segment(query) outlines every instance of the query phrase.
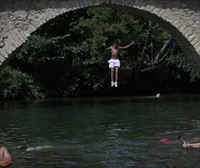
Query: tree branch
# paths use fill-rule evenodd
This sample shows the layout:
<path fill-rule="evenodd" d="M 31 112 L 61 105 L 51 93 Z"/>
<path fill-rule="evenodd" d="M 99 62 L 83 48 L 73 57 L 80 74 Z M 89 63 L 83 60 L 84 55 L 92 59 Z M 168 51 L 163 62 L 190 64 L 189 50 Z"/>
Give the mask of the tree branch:
<path fill-rule="evenodd" d="M 172 44 L 173 40 L 171 37 L 170 39 L 166 41 L 166 42 L 160 50 L 155 57 L 154 61 L 153 65 L 154 63 L 154 65 L 159 63 L 160 58 L 166 51 L 168 47 Z"/>
<path fill-rule="evenodd" d="M 153 61 L 153 65 L 147 67 L 141 70 L 141 72 L 145 72 L 152 71 L 159 68 L 159 64 L 167 57 L 171 49 L 170 47 L 169 49 L 170 44 L 173 42 L 172 38 L 168 40 L 163 46 L 160 50 L 158 54 L 157 54 L 154 63 Z"/>
<path fill-rule="evenodd" d="M 153 65 L 148 67 L 147 67 L 141 70 L 141 72 L 149 72 L 159 68 L 158 66 Z"/>

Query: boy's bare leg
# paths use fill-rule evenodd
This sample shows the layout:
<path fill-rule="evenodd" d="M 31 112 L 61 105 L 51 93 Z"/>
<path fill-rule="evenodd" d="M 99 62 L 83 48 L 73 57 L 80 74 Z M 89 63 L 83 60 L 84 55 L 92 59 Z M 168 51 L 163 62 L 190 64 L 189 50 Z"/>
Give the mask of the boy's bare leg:
<path fill-rule="evenodd" d="M 116 67 L 115 68 L 115 82 L 118 82 L 118 69 L 120 68 Z"/>
<path fill-rule="evenodd" d="M 114 85 L 114 68 L 111 68 L 111 87 L 115 86 Z"/>
<path fill-rule="evenodd" d="M 115 87 L 118 87 L 118 69 L 120 68 L 116 67 L 115 68 Z"/>
<path fill-rule="evenodd" d="M 111 68 L 111 81 L 114 81 L 114 68 Z"/>

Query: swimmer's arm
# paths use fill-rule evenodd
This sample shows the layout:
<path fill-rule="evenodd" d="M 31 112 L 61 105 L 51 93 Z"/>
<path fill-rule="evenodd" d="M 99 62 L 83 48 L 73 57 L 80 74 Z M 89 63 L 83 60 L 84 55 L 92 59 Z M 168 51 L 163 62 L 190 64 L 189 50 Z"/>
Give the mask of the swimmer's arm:
<path fill-rule="evenodd" d="M 189 142 L 188 147 L 193 148 L 200 148 L 200 143 L 192 143 L 190 144 Z"/>

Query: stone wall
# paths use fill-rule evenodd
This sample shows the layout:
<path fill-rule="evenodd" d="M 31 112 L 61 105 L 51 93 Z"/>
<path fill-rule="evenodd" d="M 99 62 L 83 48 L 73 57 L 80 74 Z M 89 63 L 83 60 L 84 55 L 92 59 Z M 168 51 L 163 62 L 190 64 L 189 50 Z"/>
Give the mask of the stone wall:
<path fill-rule="evenodd" d="M 109 6 L 115 5 L 122 10 L 129 10 L 134 14 L 149 18 L 157 22 L 172 35 L 174 39 L 182 49 L 195 69 L 200 73 L 200 1 L 198 0 L 125 0 L 5 0 L 0 0 L 0 65 L 1 67 L 7 63 L 11 59 L 14 52 L 26 41 L 29 36 L 41 26 L 54 18 L 67 12 L 87 7 L 100 5 Z"/>

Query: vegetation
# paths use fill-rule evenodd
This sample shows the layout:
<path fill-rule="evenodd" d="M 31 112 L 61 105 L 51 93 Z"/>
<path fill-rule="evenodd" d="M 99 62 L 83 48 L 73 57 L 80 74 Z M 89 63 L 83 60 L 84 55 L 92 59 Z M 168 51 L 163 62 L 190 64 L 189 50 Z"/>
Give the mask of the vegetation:
<path fill-rule="evenodd" d="M 43 97 L 43 96 L 40 91 L 40 88 L 34 84 L 34 82 L 32 78 L 28 75 L 17 70 L 12 69 L 9 67 L 7 67 L 3 69 L 0 74 L 0 89 L 1 87 L 0 93 L 0 97 L 4 99 L 15 98 L 39 98 Z"/>
<path fill-rule="evenodd" d="M 38 31 L 31 36 L 8 66 L 13 68 L 6 68 L 0 72 L 0 96 L 3 98 L 22 98 L 27 97 L 32 98 L 43 97 L 44 94 L 49 97 L 60 96 L 58 97 L 67 96 L 102 95 L 113 94 L 109 86 L 110 82 L 109 71 L 107 61 L 111 55 L 107 51 L 106 53 L 104 43 L 107 47 L 114 43 L 122 45 L 135 41 L 135 45 L 126 50 L 121 50 L 120 57 L 122 64 L 120 71 L 120 84 L 119 93 L 127 94 L 165 92 L 173 92 L 194 91 L 189 89 L 194 85 L 195 91 L 200 87 L 195 82 L 191 83 L 191 79 L 195 79 L 195 74 L 185 58 L 181 51 L 173 41 L 168 33 L 164 32 L 158 25 L 140 17 L 134 16 L 127 12 L 111 8 L 96 7 L 77 11 L 60 16 L 41 27 Z M 148 81 L 149 85 L 144 81 Z M 190 79 L 190 73 L 192 74 Z"/>

